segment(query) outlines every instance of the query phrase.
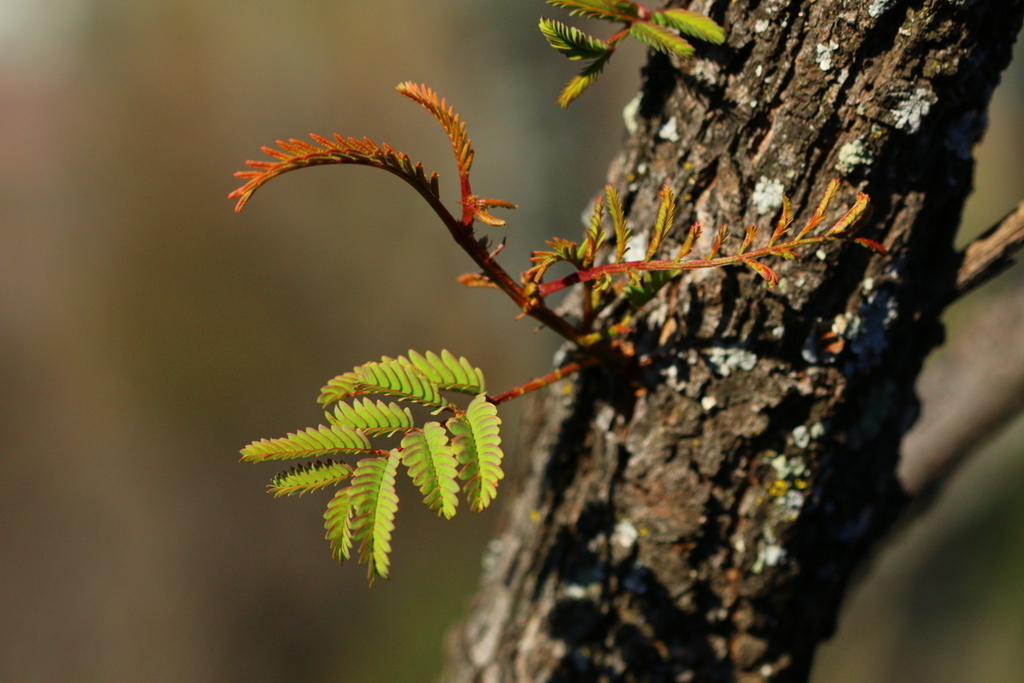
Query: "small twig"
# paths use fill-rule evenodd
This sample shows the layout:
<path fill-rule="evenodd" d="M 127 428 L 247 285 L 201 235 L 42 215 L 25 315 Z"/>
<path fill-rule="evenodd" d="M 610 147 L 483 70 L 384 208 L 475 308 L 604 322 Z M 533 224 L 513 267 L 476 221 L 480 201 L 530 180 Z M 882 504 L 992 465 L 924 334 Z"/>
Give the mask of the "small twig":
<path fill-rule="evenodd" d="M 596 365 L 600 362 L 597 358 L 592 356 L 568 363 L 547 374 L 511 389 L 494 397 L 488 397 L 488 401 L 496 405 L 500 404 L 549 385 L 584 368 Z"/>
<path fill-rule="evenodd" d="M 963 250 L 961 264 L 957 274 L 955 289 L 948 304 L 981 285 L 1013 264 L 1017 251 L 1024 247 L 1024 200 L 1012 212 L 986 231 Z"/>

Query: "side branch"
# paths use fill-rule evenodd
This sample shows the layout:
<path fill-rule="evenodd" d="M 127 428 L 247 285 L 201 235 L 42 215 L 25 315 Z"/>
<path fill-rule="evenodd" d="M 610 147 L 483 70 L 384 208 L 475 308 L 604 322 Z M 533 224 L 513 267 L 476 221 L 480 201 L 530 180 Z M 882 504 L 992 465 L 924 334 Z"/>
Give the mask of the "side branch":
<path fill-rule="evenodd" d="M 566 377 L 584 368 L 597 365 L 600 361 L 592 356 L 581 360 L 570 362 L 545 375 L 513 388 L 503 393 L 493 397 L 487 397 L 490 403 L 497 405 L 542 388 Z"/>
<path fill-rule="evenodd" d="M 1024 245 L 1024 200 L 1014 210 L 995 225 L 991 227 L 964 249 L 954 291 L 946 305 L 950 303 L 994 277 L 1013 264 L 1015 255 Z"/>

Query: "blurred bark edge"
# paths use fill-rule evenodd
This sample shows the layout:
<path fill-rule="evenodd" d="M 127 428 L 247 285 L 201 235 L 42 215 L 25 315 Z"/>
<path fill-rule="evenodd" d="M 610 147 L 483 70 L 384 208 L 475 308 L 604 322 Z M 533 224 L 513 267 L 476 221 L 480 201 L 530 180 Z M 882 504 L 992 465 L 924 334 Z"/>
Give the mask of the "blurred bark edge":
<path fill-rule="evenodd" d="M 811 4 L 718 0 L 696 4 L 728 29 L 728 43 L 680 66 L 655 53 L 645 68 L 635 128 L 611 167 L 610 180 L 623 196 L 634 231 L 653 225 L 658 187 L 668 183 L 683 199 L 675 227 L 678 232 L 697 219 L 709 226 L 773 221 L 785 190 L 797 209 L 797 224 L 809 216 L 830 177 L 844 178 L 835 212 L 861 189 L 872 197 L 875 217 L 863 233 L 890 249 L 886 258 L 846 244 L 778 266 L 784 283 L 771 292 L 753 274 L 737 269 L 695 272 L 666 288 L 642 315 L 631 341 L 649 364 L 640 385 L 595 368 L 537 398 L 528 432 L 530 467 L 485 560 L 483 581 L 464 622 L 450 634 L 445 680 L 454 683 L 607 681 L 806 682 L 817 644 L 832 633 L 843 590 L 856 566 L 910 501 L 896 477 L 901 440 L 919 413 L 914 385 L 925 357 L 944 337 L 938 315 L 957 294 L 964 257 L 951 246 L 974 169 L 970 151 L 984 130 L 986 108 L 1021 24 L 1024 0 L 941 2 L 820 0 Z"/>

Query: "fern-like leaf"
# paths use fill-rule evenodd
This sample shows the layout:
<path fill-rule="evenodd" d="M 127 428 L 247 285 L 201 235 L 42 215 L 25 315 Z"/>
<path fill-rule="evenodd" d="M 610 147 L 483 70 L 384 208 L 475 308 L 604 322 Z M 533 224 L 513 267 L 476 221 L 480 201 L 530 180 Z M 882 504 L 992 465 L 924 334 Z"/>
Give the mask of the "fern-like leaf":
<path fill-rule="evenodd" d="M 779 281 L 779 276 L 776 271 L 762 262 L 752 259 L 746 259 L 742 261 L 759 275 L 766 280 L 769 289 L 774 289 Z"/>
<path fill-rule="evenodd" d="M 333 556 L 341 563 L 350 559 L 353 540 L 352 518 L 353 508 L 351 495 L 352 491 L 351 487 L 345 487 L 337 491 L 332 499 L 328 504 L 324 517 L 325 521 L 326 537 L 330 544 Z"/>
<path fill-rule="evenodd" d="M 653 14 L 652 18 L 655 23 L 672 28 L 680 32 L 691 36 L 700 40 L 714 44 L 720 44 L 724 42 L 725 34 L 721 26 L 708 17 L 688 10 L 672 8 L 674 9 L 656 10 Z"/>
<path fill-rule="evenodd" d="M 352 467 L 342 462 L 337 462 L 328 459 L 295 466 L 287 471 L 274 476 L 269 488 L 276 498 L 285 495 L 302 494 L 318 490 L 341 482 L 350 476 L 353 471 Z"/>
<path fill-rule="evenodd" d="M 415 426 L 410 410 L 394 403 L 385 403 L 379 400 L 375 403 L 367 398 L 355 400 L 351 405 L 343 402 L 337 402 L 333 413 L 326 413 L 327 418 L 333 425 L 344 425 L 361 431 L 370 436 L 389 436 L 401 431 L 407 431 Z"/>
<path fill-rule="evenodd" d="M 563 109 L 566 108 L 597 80 L 604 67 L 609 60 L 612 53 L 610 52 L 599 58 L 587 66 L 565 86 L 558 99 L 557 102 Z"/>
<path fill-rule="evenodd" d="M 826 232 L 826 236 L 835 238 L 842 237 L 849 237 L 856 233 L 870 218 L 872 213 L 869 196 L 862 192 L 857 195 L 855 202 L 845 214 Z"/>
<path fill-rule="evenodd" d="M 660 25 L 643 22 L 635 22 L 630 27 L 629 31 L 631 36 L 658 51 L 681 58 L 689 58 L 694 54 L 695 50 L 689 42 Z"/>
<path fill-rule="evenodd" d="M 380 146 L 368 138 L 346 138 L 336 134 L 333 141 L 318 135 L 310 134 L 316 144 L 296 139 L 277 141 L 278 149 L 264 146 L 262 150 L 277 161 L 247 161 L 246 165 L 255 170 L 235 172 L 235 176 L 248 181 L 227 196 L 231 199 L 237 198 L 235 212 L 240 212 L 255 191 L 274 178 L 290 171 L 317 165 L 336 164 L 364 165 L 379 168 L 390 172 L 407 181 L 423 194 L 438 198 L 439 194 L 437 173 L 426 176 L 421 163 L 412 163 L 406 154 L 398 152 L 386 144 Z"/>
<path fill-rule="evenodd" d="M 563 53 L 569 60 L 592 59 L 597 59 L 613 51 L 615 49 L 603 41 L 588 35 L 577 29 L 557 21 L 541 17 L 539 25 L 541 31 L 551 46 Z"/>
<path fill-rule="evenodd" d="M 820 223 L 824 218 L 826 211 L 839 190 L 841 185 L 839 179 L 832 179 L 829 182 L 819 204 L 811 218 L 798 234 L 799 239 L 811 233 Z"/>
<path fill-rule="evenodd" d="M 394 518 L 399 502 L 395 487 L 396 472 L 400 457 L 396 448 L 387 455 L 360 460 L 353 474 L 349 489 L 353 516 L 350 522 L 353 540 L 360 543 L 359 563 L 368 564 L 368 574 L 371 584 L 376 576 L 387 578 L 389 567 L 389 554 L 391 550 L 391 537 L 394 527 Z"/>
<path fill-rule="evenodd" d="M 612 218 L 616 243 L 616 250 L 615 263 L 621 263 L 628 248 L 628 243 L 632 236 L 632 232 L 627 226 L 626 220 L 619 195 L 612 185 L 606 185 L 605 192 L 607 200 L 608 210 Z"/>
<path fill-rule="evenodd" d="M 441 397 L 439 387 L 404 358 L 394 359 L 383 357 L 381 361 L 366 363 L 332 379 L 322 390 L 318 401 L 325 405 L 350 397 L 371 394 L 377 394 L 395 397 L 427 406 L 437 411 L 454 408 L 451 403 Z"/>
<path fill-rule="evenodd" d="M 410 350 L 409 355 L 409 362 L 442 390 L 453 391 L 473 395 L 477 395 L 485 392 L 485 382 L 482 370 L 471 365 L 467 359 L 463 357 L 456 358 L 446 350 L 442 350 L 440 357 L 432 352 L 427 352 L 425 356 L 421 355 L 414 351 Z"/>
<path fill-rule="evenodd" d="M 610 0 L 547 0 L 548 4 L 562 8 L 569 9 L 572 16 L 581 16 L 612 21 L 628 21 L 637 17 L 637 8 L 633 3 Z"/>
<path fill-rule="evenodd" d="M 473 161 L 474 151 L 464 123 L 451 106 L 433 90 L 427 86 L 410 82 L 403 82 L 397 86 L 398 92 L 419 104 L 430 112 L 440 124 L 451 142 L 461 177 L 468 175 Z"/>
<path fill-rule="evenodd" d="M 649 261 L 654 257 L 658 249 L 674 223 L 676 199 L 675 194 L 667 185 L 663 185 L 659 193 L 660 200 L 658 215 L 653 229 L 645 259 Z"/>
<path fill-rule="evenodd" d="M 604 210 L 602 197 L 598 197 L 595 202 L 594 209 L 592 213 L 583 244 L 577 249 L 577 258 L 583 268 L 590 268 L 593 264 L 598 250 L 608 236 L 601 227 Z"/>
<path fill-rule="evenodd" d="M 495 497 L 499 481 L 504 477 L 501 465 L 503 454 L 500 447 L 500 422 L 495 405 L 487 401 L 486 396 L 481 395 L 472 401 L 463 416 L 450 419 L 447 424 L 449 431 L 453 434 L 452 447 L 458 462 L 463 466 L 458 476 L 465 481 L 464 490 L 472 511 L 484 510 Z"/>
<path fill-rule="evenodd" d="M 427 422 L 422 429 L 411 432 L 403 438 L 400 449 L 403 461 L 413 482 L 424 496 L 424 503 L 428 508 L 449 519 L 455 515 L 458 502 L 457 464 L 444 427 L 436 422 Z"/>
<path fill-rule="evenodd" d="M 267 460 L 290 459 L 333 454 L 356 454 L 373 452 L 370 442 L 363 432 L 344 425 L 321 426 L 314 428 L 310 428 L 294 433 L 289 433 L 286 437 L 271 439 L 264 439 L 250 444 L 241 450 L 243 461 L 254 462 Z"/>

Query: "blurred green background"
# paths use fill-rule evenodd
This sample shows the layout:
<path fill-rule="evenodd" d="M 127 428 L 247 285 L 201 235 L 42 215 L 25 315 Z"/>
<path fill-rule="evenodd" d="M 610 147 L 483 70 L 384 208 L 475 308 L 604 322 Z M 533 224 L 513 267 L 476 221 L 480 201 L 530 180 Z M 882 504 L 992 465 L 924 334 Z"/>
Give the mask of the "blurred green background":
<path fill-rule="evenodd" d="M 391 143 L 442 174 L 442 190 L 454 198 L 454 169 L 446 139 L 429 116 L 391 90 L 403 79 L 429 83 L 459 108 L 476 142 L 475 191 L 522 205 L 510 218 L 505 261 L 513 271 L 527 267 L 526 254 L 546 236 L 578 232 L 580 211 L 598 189 L 624 132 L 619 112 L 636 90 L 643 51 L 631 46 L 568 114 L 552 102 L 574 68 L 548 49 L 535 27 L 544 3 L 483 0 L 372 3 L 343 0 L 43 0 L 0 0 L 0 472 L 0 679 L 3 683 L 272 682 L 399 683 L 429 681 L 439 672 L 442 637 L 471 593 L 498 511 L 441 522 L 409 503 L 398 513 L 393 578 L 367 589 L 362 566 L 340 568 L 331 559 L 320 527 L 324 495 L 276 501 L 262 491 L 276 468 L 238 464 L 238 447 L 320 421 L 315 398 L 325 379 L 381 354 L 447 348 L 485 368 L 491 388 L 505 388 L 546 370 L 555 346 L 494 292 L 460 289 L 453 279 L 472 267 L 408 187 L 386 174 L 360 168 L 319 168 L 284 177 L 257 194 L 243 215 L 224 196 L 239 184 L 231 175 L 273 139 L 339 132 Z M 819 681 L 1018 681 L 1024 668 L 1024 465 L 1017 435 L 973 461 L 933 512 L 900 534 L 866 573 L 836 641 L 828 646 L 819 668 Z M 995 220 L 1024 195 L 1023 78 L 1018 68 L 999 91 L 966 230 L 976 230 Z M 514 453 L 517 409 L 509 406 L 505 437 Z"/>

